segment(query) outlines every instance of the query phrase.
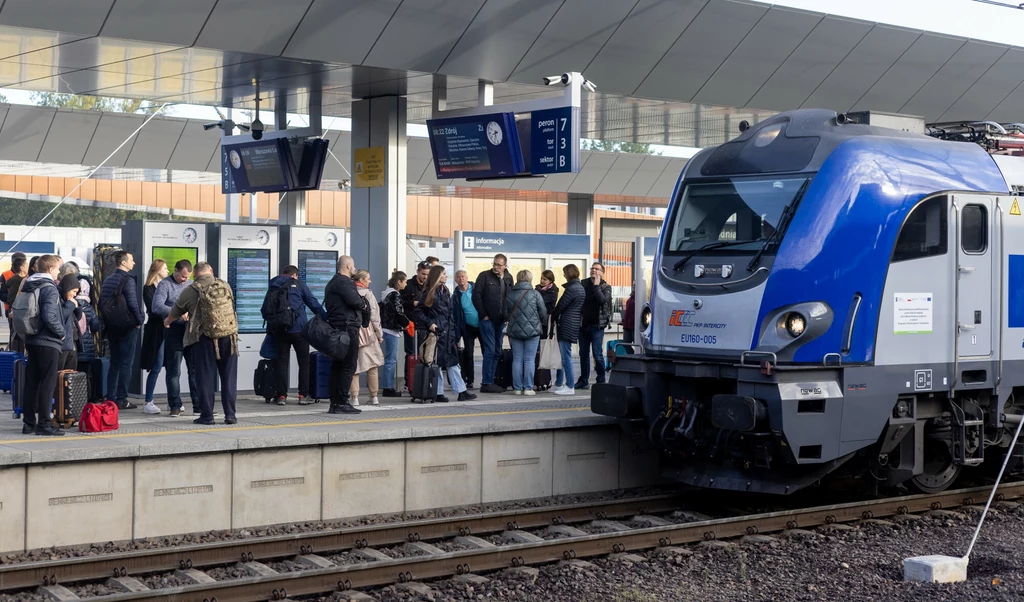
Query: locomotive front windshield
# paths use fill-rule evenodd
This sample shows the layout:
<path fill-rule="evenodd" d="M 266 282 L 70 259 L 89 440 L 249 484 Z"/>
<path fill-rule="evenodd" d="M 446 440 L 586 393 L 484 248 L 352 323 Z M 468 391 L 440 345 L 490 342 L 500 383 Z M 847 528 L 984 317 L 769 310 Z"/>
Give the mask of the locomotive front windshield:
<path fill-rule="evenodd" d="M 810 177 L 736 179 L 711 183 L 690 183 L 685 186 L 671 222 L 673 224 L 668 252 L 691 251 L 713 243 L 724 243 L 716 246 L 724 250 L 746 250 L 758 248 L 771 238 L 776 245 L 781 241 L 784 231 L 775 233 L 780 226 L 785 229 L 787 206 L 792 211 Z"/>

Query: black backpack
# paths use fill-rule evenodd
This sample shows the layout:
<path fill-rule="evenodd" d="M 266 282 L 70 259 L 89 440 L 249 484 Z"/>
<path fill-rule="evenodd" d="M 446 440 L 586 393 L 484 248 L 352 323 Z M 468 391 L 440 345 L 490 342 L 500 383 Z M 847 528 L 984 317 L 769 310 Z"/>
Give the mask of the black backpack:
<path fill-rule="evenodd" d="M 103 299 L 99 309 L 104 322 L 104 326 L 107 331 L 117 334 L 123 334 L 132 330 L 136 325 L 135 318 L 129 310 L 123 290 L 128 277 L 122 276 L 115 293 L 111 298 Z"/>
<path fill-rule="evenodd" d="M 298 285 L 289 283 L 268 291 L 264 306 L 263 316 L 267 323 L 268 330 L 274 332 L 286 332 L 295 325 L 295 314 L 290 304 L 290 290 Z"/>

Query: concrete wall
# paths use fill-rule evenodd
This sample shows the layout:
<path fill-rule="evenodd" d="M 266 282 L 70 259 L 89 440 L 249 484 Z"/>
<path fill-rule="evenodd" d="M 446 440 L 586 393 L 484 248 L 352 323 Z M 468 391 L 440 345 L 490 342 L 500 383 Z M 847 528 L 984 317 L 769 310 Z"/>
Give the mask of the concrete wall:
<path fill-rule="evenodd" d="M 153 537 L 212 530 L 235 529 L 282 523 L 343 519 L 361 516 L 634 487 L 661 482 L 652 464 L 658 456 L 615 426 L 320 446 L 309 446 L 106 461 L 85 461 L 0 468 L 0 552 Z"/>

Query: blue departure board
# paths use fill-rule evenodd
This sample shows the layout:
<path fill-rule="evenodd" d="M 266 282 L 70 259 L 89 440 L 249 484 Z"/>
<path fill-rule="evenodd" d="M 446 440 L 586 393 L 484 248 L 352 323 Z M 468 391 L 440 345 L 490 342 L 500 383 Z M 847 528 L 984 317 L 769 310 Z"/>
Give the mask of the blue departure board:
<path fill-rule="evenodd" d="M 299 277 L 307 286 L 315 297 L 321 304 L 324 302 L 325 288 L 337 271 L 336 267 L 338 256 L 338 251 L 308 250 L 298 250 L 298 263 Z"/>
<path fill-rule="evenodd" d="M 580 128 L 579 109 L 569 106 L 553 109 L 534 111 L 531 115 L 530 148 L 530 172 L 534 175 L 577 172 L 580 170 Z"/>
<path fill-rule="evenodd" d="M 428 133 L 437 179 L 466 178 L 472 179 L 514 177 L 525 171 L 525 167 L 513 112 L 474 116 L 427 120 Z"/>
<path fill-rule="evenodd" d="M 271 272 L 271 255 L 269 249 L 242 249 L 228 248 L 227 252 L 228 264 L 228 283 L 233 292 L 239 333 L 244 334 L 265 332 L 261 309 L 269 284 Z"/>

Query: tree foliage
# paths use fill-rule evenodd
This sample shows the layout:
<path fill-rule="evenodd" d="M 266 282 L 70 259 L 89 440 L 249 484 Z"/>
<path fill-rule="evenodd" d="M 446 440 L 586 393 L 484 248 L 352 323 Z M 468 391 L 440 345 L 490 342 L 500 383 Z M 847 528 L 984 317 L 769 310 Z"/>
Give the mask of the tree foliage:
<path fill-rule="evenodd" d="M 153 113 L 160 107 L 149 101 L 133 99 L 103 97 L 47 92 L 33 92 L 30 97 L 33 102 L 40 106 L 125 113 Z"/>
<path fill-rule="evenodd" d="M 132 211 L 120 209 L 68 204 L 66 203 L 58 208 L 41 226 L 48 227 L 105 228 L 120 228 L 125 221 L 130 220 L 155 219 L 179 221 L 204 221 L 196 218 L 153 213 L 142 211 Z M 4 224 L 34 226 L 53 208 L 56 203 L 41 201 L 30 201 L 0 197 L 0 215 L 4 215 Z"/>
<path fill-rule="evenodd" d="M 615 141 L 597 140 L 585 140 L 581 142 L 581 150 L 591 150 L 609 152 L 616 152 L 653 155 L 662 155 L 660 151 L 653 151 L 650 143 L 619 142 Z"/>

